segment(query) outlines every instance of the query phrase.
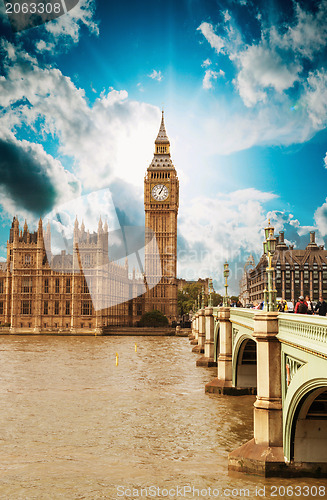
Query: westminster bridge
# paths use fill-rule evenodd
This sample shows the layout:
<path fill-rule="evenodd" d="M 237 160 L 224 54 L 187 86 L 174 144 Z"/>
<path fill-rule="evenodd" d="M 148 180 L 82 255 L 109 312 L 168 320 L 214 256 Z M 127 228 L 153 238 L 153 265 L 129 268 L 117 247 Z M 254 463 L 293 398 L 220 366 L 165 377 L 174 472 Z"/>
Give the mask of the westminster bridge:
<path fill-rule="evenodd" d="M 195 345 L 192 351 L 205 354 L 196 363 L 200 366 L 217 366 L 217 377 L 205 386 L 205 391 L 233 396 L 245 394 L 257 394 L 254 406 L 254 438 L 228 455 L 228 470 L 260 474 L 267 476 L 327 476 L 327 318 L 323 317 L 284 313 L 256 311 L 247 309 L 223 307 L 207 307 L 198 310 L 193 316 L 192 325 L 191 343 Z"/>

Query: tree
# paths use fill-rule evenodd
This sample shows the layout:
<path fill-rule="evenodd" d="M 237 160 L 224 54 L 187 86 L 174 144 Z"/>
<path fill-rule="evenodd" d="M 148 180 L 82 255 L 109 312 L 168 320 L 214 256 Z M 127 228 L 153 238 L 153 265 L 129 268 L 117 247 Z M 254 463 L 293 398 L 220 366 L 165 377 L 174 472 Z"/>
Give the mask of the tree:
<path fill-rule="evenodd" d="M 169 322 L 167 317 L 160 311 L 156 310 L 154 310 L 143 314 L 140 321 L 139 322 L 139 326 L 148 327 L 159 327 L 168 326 Z"/>
<path fill-rule="evenodd" d="M 178 313 L 181 317 L 184 314 L 188 314 L 190 310 L 193 310 L 195 300 L 197 300 L 199 293 L 201 296 L 202 287 L 202 283 L 192 283 L 185 285 L 182 290 L 178 290 L 178 294 L 177 298 L 178 302 Z"/>
<path fill-rule="evenodd" d="M 184 314 L 188 314 L 194 307 L 194 303 L 198 298 L 199 293 L 200 295 L 200 301 L 202 301 L 202 284 L 197 282 L 198 283 L 191 283 L 186 285 L 183 289 L 178 291 L 178 313 L 181 317 Z M 219 305 L 222 301 L 222 296 L 214 291 L 212 294 L 213 307 Z M 205 299 L 205 306 L 209 305 L 208 304 L 208 297 L 206 294 Z"/>

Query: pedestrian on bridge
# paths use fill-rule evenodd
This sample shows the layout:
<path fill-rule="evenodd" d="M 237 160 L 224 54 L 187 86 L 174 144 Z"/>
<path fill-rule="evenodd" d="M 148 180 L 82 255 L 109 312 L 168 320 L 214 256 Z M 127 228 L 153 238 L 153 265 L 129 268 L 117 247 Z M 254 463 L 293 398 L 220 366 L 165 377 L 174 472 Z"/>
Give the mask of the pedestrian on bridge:
<path fill-rule="evenodd" d="M 316 306 L 315 309 L 316 312 L 318 312 L 318 315 L 322 316 L 326 316 L 327 308 L 327 304 L 324 300 L 322 296 L 320 298 L 319 296 L 319 301 Z"/>
<path fill-rule="evenodd" d="M 310 315 L 314 314 L 314 307 L 309 295 L 306 295 L 305 299 L 305 303 L 306 303 L 308 308 L 307 310 L 307 314 L 311 314 Z"/>
<path fill-rule="evenodd" d="M 308 307 L 305 301 L 303 296 L 300 296 L 298 301 L 295 307 L 295 313 L 303 314 L 307 314 Z"/>

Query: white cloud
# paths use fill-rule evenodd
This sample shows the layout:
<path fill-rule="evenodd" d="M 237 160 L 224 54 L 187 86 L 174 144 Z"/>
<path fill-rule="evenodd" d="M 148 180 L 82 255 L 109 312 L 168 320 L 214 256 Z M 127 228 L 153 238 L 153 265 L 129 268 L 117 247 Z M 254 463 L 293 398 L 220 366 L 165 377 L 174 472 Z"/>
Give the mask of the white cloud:
<path fill-rule="evenodd" d="M 297 64 L 288 64 L 284 63 L 281 57 L 272 49 L 262 44 L 250 46 L 237 55 L 232 56 L 237 60 L 239 71 L 235 81 L 238 91 L 246 106 L 252 106 L 261 101 L 265 101 L 267 97 L 266 89 L 271 88 L 280 93 L 289 88 L 298 80 L 301 67 Z"/>
<path fill-rule="evenodd" d="M 49 42 L 45 42 L 44 40 L 40 40 L 35 44 L 37 52 L 50 52 L 54 49 L 55 45 L 56 44 Z"/>
<path fill-rule="evenodd" d="M 323 236 L 327 236 L 327 197 L 325 201 L 320 207 L 318 207 L 314 215 L 314 219 L 319 230 L 322 235 Z"/>
<path fill-rule="evenodd" d="M 78 4 L 72 9 L 58 18 L 50 22 L 45 23 L 42 27 L 37 28 L 41 33 L 45 33 L 46 41 L 44 44 L 38 40 L 36 43 L 36 47 L 39 52 L 48 51 L 50 44 L 54 46 L 60 44 L 64 47 L 74 43 L 79 43 L 81 25 L 87 27 L 89 31 L 97 35 L 99 34 L 98 24 L 93 19 L 95 11 L 95 0 L 79 0 Z"/>
<path fill-rule="evenodd" d="M 213 88 L 213 81 L 218 79 L 217 78 L 220 76 L 224 76 L 225 74 L 221 69 L 219 72 L 215 71 L 209 69 L 205 71 L 205 75 L 203 79 L 203 88 L 207 90 Z"/>
<path fill-rule="evenodd" d="M 237 274 L 243 270 L 243 258 L 250 253 L 261 252 L 263 236 L 262 229 L 266 222 L 266 216 L 264 208 L 264 204 L 276 198 L 276 194 L 258 191 L 255 187 L 243 190 L 238 190 L 229 194 L 219 193 L 214 198 L 200 197 L 194 199 L 186 206 L 181 209 L 179 228 L 180 233 L 188 243 L 179 251 L 178 268 L 179 275 L 194 279 L 198 276 L 213 276 L 216 280 L 218 275 L 218 283 L 222 284 L 222 274 L 218 272 L 223 269 L 223 263 L 226 259 L 233 264 L 234 275 L 232 279 L 237 281 L 241 276 Z"/>
<path fill-rule="evenodd" d="M 291 50 L 295 53 L 307 58 L 312 59 L 316 54 L 326 47 L 327 39 L 327 27 L 326 23 L 327 7 L 327 0 L 321 0 L 317 5 L 317 9 L 313 12 L 306 11 L 297 3 L 294 4 L 295 12 L 295 18 L 293 23 L 288 26 L 287 30 L 283 30 L 281 34 L 274 26 L 269 31 L 269 35 L 272 43 L 280 48 L 287 50 Z"/>
<path fill-rule="evenodd" d="M 309 116 L 315 128 L 319 129 L 326 126 L 327 120 L 327 74 L 325 70 L 317 70 L 309 74 L 306 85 L 306 92 L 303 101 L 306 105 Z"/>
<path fill-rule="evenodd" d="M 153 70 L 148 76 L 149 77 L 152 79 L 159 81 L 161 81 L 163 79 L 163 75 L 162 75 L 161 71 L 158 71 L 154 69 Z"/>
<path fill-rule="evenodd" d="M 208 58 L 205 60 L 204 60 L 201 66 L 203 67 L 207 67 L 211 65 L 212 64 L 210 59 Z"/>
<path fill-rule="evenodd" d="M 196 29 L 200 31 L 202 31 L 201 32 L 207 40 L 211 46 L 216 52 L 218 54 L 223 51 L 224 46 L 225 48 L 225 43 L 224 39 L 216 34 L 215 32 L 212 24 L 205 22 L 204 22 Z"/>
<path fill-rule="evenodd" d="M 12 52 L 12 46 L 8 43 L 5 48 L 11 59 L 6 68 L 5 78 L 0 81 L 0 103 L 4 110 L 0 120 L 0 125 L 5 129 L 13 129 L 22 125 L 34 127 L 37 121 L 41 133 L 58 137 L 61 153 L 73 158 L 73 170 L 82 182 L 85 189 L 98 189 L 109 185 L 112 180 L 118 177 L 138 184 L 142 183 L 145 167 L 150 163 L 155 135 L 160 122 L 160 109 L 148 104 L 129 100 L 127 92 L 110 89 L 103 91 L 91 106 L 87 101 L 84 90 L 76 87 L 70 78 L 66 77 L 56 68 L 40 67 L 35 59 L 31 58 L 26 52 L 20 51 Z M 21 78 L 23 68 L 24 78 Z"/>

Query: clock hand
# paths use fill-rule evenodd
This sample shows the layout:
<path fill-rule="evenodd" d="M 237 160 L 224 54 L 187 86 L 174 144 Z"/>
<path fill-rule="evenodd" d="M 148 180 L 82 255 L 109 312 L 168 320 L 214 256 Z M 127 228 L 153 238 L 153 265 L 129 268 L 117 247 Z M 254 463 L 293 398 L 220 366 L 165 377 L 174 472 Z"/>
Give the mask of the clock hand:
<path fill-rule="evenodd" d="M 162 187 L 158 194 L 160 195 L 164 187 L 163 185 Z"/>

